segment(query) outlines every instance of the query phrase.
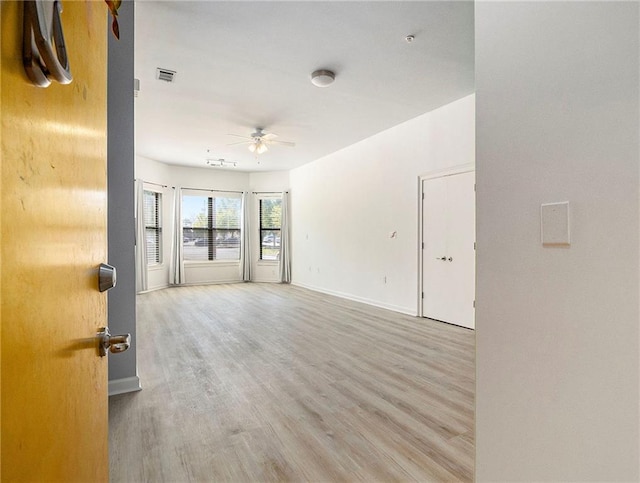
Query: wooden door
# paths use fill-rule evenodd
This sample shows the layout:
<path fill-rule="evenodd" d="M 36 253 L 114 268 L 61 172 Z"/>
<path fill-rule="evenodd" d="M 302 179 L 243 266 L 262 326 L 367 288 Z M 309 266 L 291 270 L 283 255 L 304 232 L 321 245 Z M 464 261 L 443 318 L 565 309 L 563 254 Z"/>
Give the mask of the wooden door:
<path fill-rule="evenodd" d="M 108 481 L 107 406 L 107 358 L 98 357 L 95 335 L 98 328 L 106 325 L 106 294 L 97 291 L 97 266 L 106 260 L 106 72 L 107 8 L 103 2 L 63 2 L 62 23 L 74 81 L 69 85 L 53 84 L 45 89 L 32 86 L 24 74 L 21 55 L 23 2 L 1 1 L 1 121 L 1 283 L 1 468 L 3 481 L 72 481 L 95 482 Z"/>
<path fill-rule="evenodd" d="M 474 308 L 475 290 L 475 173 L 471 171 L 448 176 L 444 176 L 423 181 L 423 239 L 424 243 L 422 275 L 424 296 L 422 314 L 426 317 L 470 328 L 475 328 L 475 312 Z"/>

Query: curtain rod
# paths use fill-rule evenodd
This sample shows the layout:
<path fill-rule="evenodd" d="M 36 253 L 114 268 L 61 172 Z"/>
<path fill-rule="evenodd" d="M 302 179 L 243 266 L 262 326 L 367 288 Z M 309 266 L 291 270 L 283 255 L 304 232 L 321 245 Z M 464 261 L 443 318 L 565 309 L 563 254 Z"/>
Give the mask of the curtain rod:
<path fill-rule="evenodd" d="M 166 185 L 164 185 L 156 183 L 143 180 L 141 181 L 145 184 L 148 184 L 157 186 L 165 188 L 169 187 Z"/>
<path fill-rule="evenodd" d="M 211 192 L 233 193 L 237 193 L 242 194 L 243 192 L 244 191 L 226 190 L 206 189 L 199 188 L 181 187 L 181 189 L 188 190 L 204 191 Z M 173 186 L 170 188 L 177 189 L 175 188 L 177 187 Z"/>
<path fill-rule="evenodd" d="M 264 191 L 256 192 L 258 191 L 253 191 L 253 194 L 280 194 L 283 192 L 281 191 Z M 284 191 L 285 193 L 289 193 L 289 191 Z"/>

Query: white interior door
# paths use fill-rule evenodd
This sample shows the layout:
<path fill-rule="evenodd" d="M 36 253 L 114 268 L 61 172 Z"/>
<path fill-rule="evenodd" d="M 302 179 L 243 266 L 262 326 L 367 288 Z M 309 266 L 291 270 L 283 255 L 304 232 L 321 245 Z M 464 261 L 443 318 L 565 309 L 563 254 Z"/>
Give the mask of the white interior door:
<path fill-rule="evenodd" d="M 475 173 L 471 171 L 458 174 L 423 180 L 423 240 L 424 244 L 422 273 L 423 287 L 423 300 L 422 315 L 426 317 L 470 328 L 475 328 L 475 312 L 474 308 L 475 290 Z"/>

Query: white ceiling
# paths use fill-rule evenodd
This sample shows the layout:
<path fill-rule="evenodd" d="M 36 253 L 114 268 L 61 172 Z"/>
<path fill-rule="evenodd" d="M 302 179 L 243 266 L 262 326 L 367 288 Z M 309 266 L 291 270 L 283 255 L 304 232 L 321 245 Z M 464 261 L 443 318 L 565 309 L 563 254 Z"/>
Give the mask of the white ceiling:
<path fill-rule="evenodd" d="M 207 158 L 222 158 L 238 163 L 236 170 L 259 171 L 291 169 L 331 153 L 468 94 L 474 91 L 474 36 L 473 1 L 380 1 L 220 2 L 161 1 L 157 2 L 136 2 L 135 74 L 142 86 L 136 101 L 136 153 L 169 164 L 205 167 Z M 249 135 L 257 126 L 278 134 L 280 140 L 296 142 L 296 147 L 274 146 L 257 158 L 244 146 L 226 146 L 240 140 L 227 134 Z M 317 88 L 310 83 L 311 72 L 322 67 L 336 72 L 336 82 L 328 88 Z M 172 84 L 155 79 L 156 67 L 178 71 Z M 406 35 L 416 36 L 412 44 L 405 41 Z"/>

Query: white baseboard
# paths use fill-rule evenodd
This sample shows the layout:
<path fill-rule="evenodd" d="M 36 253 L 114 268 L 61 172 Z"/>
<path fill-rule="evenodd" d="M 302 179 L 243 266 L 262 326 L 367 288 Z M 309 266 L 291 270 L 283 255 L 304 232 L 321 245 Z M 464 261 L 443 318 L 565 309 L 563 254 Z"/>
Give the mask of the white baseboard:
<path fill-rule="evenodd" d="M 131 377 L 112 380 L 108 381 L 108 395 L 111 396 L 126 393 L 140 391 L 141 389 L 140 381 L 138 376 Z"/>
<path fill-rule="evenodd" d="M 318 292 L 342 298 L 389 310 L 412 316 L 418 316 L 417 310 L 395 305 L 389 304 L 366 298 L 357 296 L 350 294 L 326 289 L 293 281 L 291 284 L 297 286 Z"/>
<path fill-rule="evenodd" d="M 229 279 L 227 280 L 216 280 L 210 281 L 192 282 L 188 282 L 181 285 L 170 285 L 170 287 L 191 286 L 200 286 L 211 285 L 226 284 L 241 283 L 244 281 L 241 279 Z"/>
<path fill-rule="evenodd" d="M 162 285 L 154 287 L 148 289 L 144 291 L 137 292 L 136 294 L 144 294 L 164 289 L 169 287 L 169 285 Z"/>

